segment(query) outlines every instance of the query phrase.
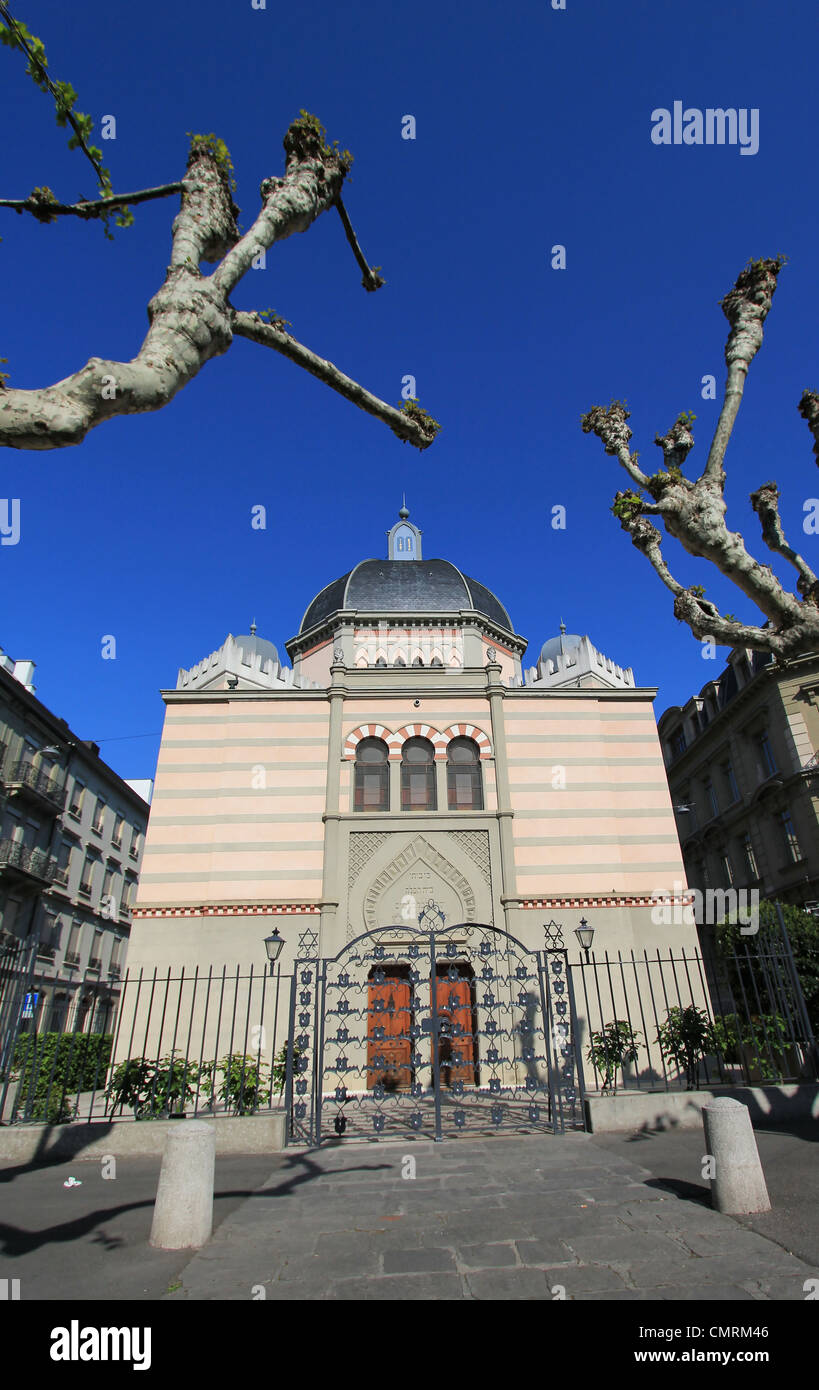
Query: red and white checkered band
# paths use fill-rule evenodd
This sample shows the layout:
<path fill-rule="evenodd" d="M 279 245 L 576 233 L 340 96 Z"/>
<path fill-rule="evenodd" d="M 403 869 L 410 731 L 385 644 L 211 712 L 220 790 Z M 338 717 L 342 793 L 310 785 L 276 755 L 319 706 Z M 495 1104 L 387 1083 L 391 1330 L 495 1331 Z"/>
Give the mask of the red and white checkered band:
<path fill-rule="evenodd" d="M 319 914 L 321 909 L 316 903 L 301 904 L 289 903 L 238 904 L 222 904 L 186 905 L 170 907 L 136 907 L 132 909 L 132 918 L 151 918 L 220 917 L 285 915 L 306 915 Z"/>
<path fill-rule="evenodd" d="M 491 744 L 489 738 L 483 731 L 468 723 L 459 723 L 451 726 L 446 730 L 443 736 L 446 744 L 456 737 L 467 737 L 471 739 L 478 745 L 481 759 L 485 759 L 492 756 Z"/>
<path fill-rule="evenodd" d="M 380 724 L 369 724 L 360 726 L 346 735 L 344 743 L 343 754 L 343 759 L 355 759 L 357 746 L 363 738 L 379 738 L 392 748 L 392 740 L 396 737 L 386 727 Z"/>

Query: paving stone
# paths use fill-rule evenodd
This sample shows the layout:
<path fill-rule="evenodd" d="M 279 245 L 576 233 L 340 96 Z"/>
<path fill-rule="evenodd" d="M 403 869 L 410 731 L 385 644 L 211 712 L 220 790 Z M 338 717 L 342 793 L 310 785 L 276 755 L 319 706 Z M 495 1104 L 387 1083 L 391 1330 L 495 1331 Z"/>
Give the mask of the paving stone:
<path fill-rule="evenodd" d="M 399 1301 L 418 1300 L 434 1302 L 445 1300 L 460 1300 L 465 1296 L 461 1277 L 455 1274 L 409 1274 L 372 1280 L 356 1279 L 336 1282 L 332 1287 L 329 1298 L 348 1301 Z"/>
<path fill-rule="evenodd" d="M 622 1227 L 617 1231 L 608 1230 L 562 1237 L 577 1257 L 583 1262 L 608 1263 L 632 1263 L 636 1260 L 658 1257 L 668 1259 L 686 1259 L 685 1253 L 666 1233 L 633 1232 Z"/>
<path fill-rule="evenodd" d="M 446 1272 L 454 1269 L 454 1256 L 451 1249 L 435 1247 L 386 1250 L 383 1256 L 383 1274 L 403 1274 L 433 1272 Z"/>
<path fill-rule="evenodd" d="M 746 1230 L 731 1223 L 723 1226 L 721 1222 L 719 1228 L 706 1231 L 679 1232 L 678 1238 L 697 1255 L 710 1256 L 726 1254 L 736 1255 L 758 1256 L 764 1259 L 772 1256 L 771 1242 L 753 1232 Z"/>
<path fill-rule="evenodd" d="M 631 1263 L 629 1269 L 630 1280 L 635 1286 L 648 1288 L 675 1284 L 700 1286 L 702 1298 L 707 1296 L 707 1285 L 735 1282 L 745 1285 L 749 1282 L 798 1272 L 798 1262 L 793 1266 L 780 1264 L 780 1257 L 787 1261 L 789 1257 L 772 1245 L 770 1258 L 736 1256 L 708 1257 L 691 1256 L 688 1260 L 671 1257 Z"/>
<path fill-rule="evenodd" d="M 550 1266 L 564 1264 L 576 1265 L 577 1261 L 573 1253 L 556 1237 L 548 1239 L 536 1239 L 519 1241 L 515 1242 L 522 1264 L 527 1267 L 540 1266 Z"/>
<path fill-rule="evenodd" d="M 773 1301 L 807 1301 L 809 1290 L 804 1289 L 805 1282 L 812 1278 L 819 1278 L 819 1269 L 813 1275 L 800 1273 L 792 1276 L 774 1276 L 746 1282 L 745 1286 L 754 1296 Z M 817 1291 L 814 1287 L 814 1298 Z"/>
<path fill-rule="evenodd" d="M 707 1302 L 718 1301 L 754 1301 L 754 1296 L 738 1284 L 707 1284 Z M 672 1285 L 659 1286 L 654 1292 L 657 1298 L 666 1301 L 703 1301 L 703 1289 L 698 1286 Z"/>
<path fill-rule="evenodd" d="M 456 1258 L 459 1265 L 471 1269 L 477 1270 L 485 1268 L 516 1266 L 517 1262 L 515 1247 L 511 1244 L 496 1243 L 490 1244 L 461 1246 L 456 1251 Z"/>
<path fill-rule="evenodd" d="M 472 1297 L 482 1300 L 534 1300 L 551 1301 L 554 1297 L 551 1286 L 552 1281 L 548 1280 L 544 1272 L 531 1269 L 502 1269 L 466 1273 L 465 1279 Z"/>
<path fill-rule="evenodd" d="M 602 1264 L 579 1266 L 558 1266 L 546 1272 L 553 1286 L 562 1285 L 566 1290 L 567 1297 L 575 1297 L 590 1292 L 596 1292 L 622 1290 L 627 1287 L 625 1279 L 614 1269 Z"/>

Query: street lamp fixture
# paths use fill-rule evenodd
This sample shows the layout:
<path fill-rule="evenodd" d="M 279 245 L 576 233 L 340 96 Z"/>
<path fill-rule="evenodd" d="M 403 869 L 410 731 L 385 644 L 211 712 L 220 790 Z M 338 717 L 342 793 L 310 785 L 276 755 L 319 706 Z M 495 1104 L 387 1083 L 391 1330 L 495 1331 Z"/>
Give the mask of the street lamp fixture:
<path fill-rule="evenodd" d="M 580 920 L 580 924 L 575 930 L 575 934 L 581 947 L 584 950 L 587 963 L 589 960 L 589 954 L 594 937 L 595 929 L 588 924 L 585 918 Z"/>
<path fill-rule="evenodd" d="M 270 963 L 270 973 L 273 974 L 273 968 L 281 953 L 284 945 L 284 940 L 280 935 L 277 928 L 274 928 L 273 932 L 265 938 L 264 943 L 268 959 Z"/>

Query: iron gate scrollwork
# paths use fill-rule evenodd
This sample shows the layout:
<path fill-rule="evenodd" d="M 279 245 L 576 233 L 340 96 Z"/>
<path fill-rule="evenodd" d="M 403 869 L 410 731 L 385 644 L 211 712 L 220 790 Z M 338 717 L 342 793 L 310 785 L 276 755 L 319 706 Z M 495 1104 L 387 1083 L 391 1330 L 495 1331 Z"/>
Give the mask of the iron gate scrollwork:
<path fill-rule="evenodd" d="M 438 1140 L 448 1136 L 511 1132 L 557 1132 L 583 1127 L 582 1074 L 571 980 L 562 939 L 552 933 L 544 950 L 532 950 L 504 930 L 481 924 L 446 925 L 441 912 L 431 903 L 419 916 L 419 926 L 384 927 L 357 937 L 332 958 L 306 957 L 295 962 L 291 999 L 285 1094 L 289 1143 L 318 1144 L 336 1134 L 363 1138 L 425 1136 Z"/>

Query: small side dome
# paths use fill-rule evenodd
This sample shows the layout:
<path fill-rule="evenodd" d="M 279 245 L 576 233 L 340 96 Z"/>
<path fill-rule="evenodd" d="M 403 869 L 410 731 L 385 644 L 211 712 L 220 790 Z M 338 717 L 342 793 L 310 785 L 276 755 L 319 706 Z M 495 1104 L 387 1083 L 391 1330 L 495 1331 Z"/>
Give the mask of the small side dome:
<path fill-rule="evenodd" d="M 559 635 L 548 640 L 543 644 L 539 658 L 541 662 L 553 661 L 562 655 L 568 655 L 576 649 L 583 640 L 581 636 L 574 634 L 568 634 L 564 632 Z"/>
<path fill-rule="evenodd" d="M 268 663 L 281 665 L 278 652 L 273 643 L 266 639 L 258 637 L 254 632 L 247 635 L 237 636 L 235 640 L 236 644 L 241 650 L 243 654 L 249 656 L 255 665 L 255 657 L 260 657 L 263 669 Z"/>

